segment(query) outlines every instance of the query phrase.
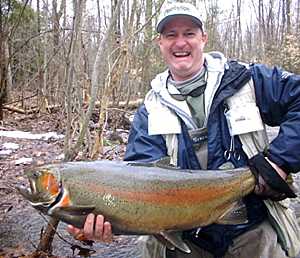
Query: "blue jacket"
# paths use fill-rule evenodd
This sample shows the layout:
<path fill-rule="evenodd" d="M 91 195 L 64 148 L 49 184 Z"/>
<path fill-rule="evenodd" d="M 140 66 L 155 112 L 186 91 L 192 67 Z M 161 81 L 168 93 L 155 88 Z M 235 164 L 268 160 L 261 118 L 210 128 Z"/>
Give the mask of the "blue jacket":
<path fill-rule="evenodd" d="M 249 70 L 234 61 L 230 61 L 228 67 L 223 76 L 219 87 L 213 100 L 207 122 L 208 134 L 208 169 L 216 169 L 226 162 L 224 155 L 224 151 L 229 148 L 231 138 L 224 113 L 226 99 L 234 94 L 252 77 L 254 83 L 257 105 L 264 123 L 270 126 L 280 126 L 279 134 L 270 144 L 268 151 L 268 158 L 290 174 L 300 171 L 300 76 L 288 73 L 278 68 L 269 68 L 263 65 L 251 65 Z M 251 194 L 244 199 L 248 210 L 249 223 L 241 225 L 213 225 L 202 228 L 198 239 L 194 239 L 198 245 L 211 252 L 216 256 L 221 256 L 225 253 L 233 238 L 246 231 L 266 218 L 266 210 L 263 203 L 257 196 Z M 126 161 L 138 161 L 150 162 L 166 156 L 167 150 L 164 137 L 160 135 L 148 135 L 148 113 L 143 104 L 138 110 L 135 116 L 130 133 L 125 157 Z M 182 133 L 178 135 L 179 148 L 178 153 L 178 165 L 183 169 L 201 169 L 195 154 L 185 123 L 181 120 Z M 243 150 L 239 138 L 235 136 L 235 147 L 241 156 L 241 160 L 235 160 L 233 156 L 230 161 L 238 168 L 247 164 L 247 157 Z"/>

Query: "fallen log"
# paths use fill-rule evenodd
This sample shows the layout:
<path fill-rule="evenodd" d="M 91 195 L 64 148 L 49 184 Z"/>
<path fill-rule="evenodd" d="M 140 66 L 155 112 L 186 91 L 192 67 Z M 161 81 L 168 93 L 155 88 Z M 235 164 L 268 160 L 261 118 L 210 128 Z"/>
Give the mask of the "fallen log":
<path fill-rule="evenodd" d="M 22 114 L 29 114 L 38 113 L 40 110 L 40 108 L 36 107 L 37 108 L 24 109 L 20 108 L 10 105 L 4 105 L 4 107 L 3 108 L 10 111 Z M 62 106 L 60 105 L 50 105 L 46 107 L 46 111 L 47 109 L 50 113 L 54 111 L 56 109 L 58 109 Z"/>
<path fill-rule="evenodd" d="M 111 108 L 128 108 L 132 109 L 136 108 L 143 103 L 143 99 L 141 98 L 139 99 L 127 102 L 125 101 L 121 101 L 117 104 L 115 104 L 112 102 L 109 103 L 108 107 Z M 8 105 L 8 104 L 3 106 L 3 109 L 11 111 L 17 113 L 23 114 L 27 114 L 38 113 L 40 110 L 40 108 L 38 107 L 27 109 L 20 108 L 12 105 Z M 55 111 L 56 109 L 60 109 L 61 107 L 61 105 L 57 105 L 50 105 L 46 107 L 46 111 L 47 109 L 50 113 Z M 96 102 L 95 107 L 98 108 L 102 105 L 101 104 L 98 100 L 98 102 Z M 88 105 L 88 102 L 84 102 L 84 105 Z"/>

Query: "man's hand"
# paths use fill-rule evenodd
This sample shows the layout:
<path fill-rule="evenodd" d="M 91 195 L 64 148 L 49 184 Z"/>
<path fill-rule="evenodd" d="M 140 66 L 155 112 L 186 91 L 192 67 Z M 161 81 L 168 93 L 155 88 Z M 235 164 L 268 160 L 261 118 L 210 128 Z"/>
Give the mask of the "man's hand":
<path fill-rule="evenodd" d="M 89 214 L 86 219 L 84 226 L 84 228 L 82 229 L 77 228 L 71 225 L 68 225 L 67 230 L 70 234 L 74 236 L 75 239 L 82 240 L 91 240 L 103 242 L 108 242 L 106 243 L 112 242 L 113 235 L 112 232 L 112 228 L 110 223 L 104 220 L 104 216 L 100 215 L 95 216 L 94 214 Z"/>
<path fill-rule="evenodd" d="M 255 187 L 254 192 L 256 194 L 260 196 L 264 199 L 270 199 L 274 201 L 278 201 L 282 200 L 286 198 L 286 196 L 284 193 L 280 193 L 272 189 L 265 181 L 260 174 L 259 176 L 258 174 L 258 181 Z"/>
<path fill-rule="evenodd" d="M 257 178 L 257 185 L 255 186 L 254 193 L 260 196 L 264 199 L 270 199 L 274 201 L 279 201 L 284 199 L 288 196 L 283 192 L 279 192 L 275 190 L 268 184 L 260 173 L 255 173 Z M 271 161 L 266 157 L 264 157 L 266 163 L 268 163 L 273 168 L 274 174 L 275 172 L 278 174 L 279 178 L 281 178 L 285 181 L 287 177 L 287 175 L 281 168 Z M 260 172 L 258 167 L 252 167 L 254 170 L 255 168 L 257 172 Z"/>
<path fill-rule="evenodd" d="M 271 161 L 266 157 L 265 158 L 275 170 L 285 181 L 287 177 L 287 174 L 277 165 Z"/>

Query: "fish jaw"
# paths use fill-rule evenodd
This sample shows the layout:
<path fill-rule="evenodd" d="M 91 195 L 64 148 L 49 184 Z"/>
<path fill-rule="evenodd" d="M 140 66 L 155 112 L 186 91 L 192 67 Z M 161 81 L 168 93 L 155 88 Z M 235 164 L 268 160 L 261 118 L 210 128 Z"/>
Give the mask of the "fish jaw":
<path fill-rule="evenodd" d="M 21 195 L 27 200 L 28 200 L 31 205 L 38 210 L 46 214 L 50 205 L 55 201 L 53 200 L 55 199 L 51 198 L 45 194 L 42 197 L 42 193 L 33 193 L 31 190 L 31 188 L 20 185 L 22 186 L 17 186 L 16 188 Z"/>
<path fill-rule="evenodd" d="M 25 175 L 27 176 L 28 180 L 29 187 L 23 186 L 25 185 L 20 185 L 16 187 L 18 191 L 25 199 L 29 201 L 32 206 L 46 214 L 49 208 L 56 200 L 60 194 L 61 188 L 60 183 L 58 179 L 57 174 L 52 172 L 51 170 L 47 168 L 42 167 L 34 170 L 25 171 Z"/>

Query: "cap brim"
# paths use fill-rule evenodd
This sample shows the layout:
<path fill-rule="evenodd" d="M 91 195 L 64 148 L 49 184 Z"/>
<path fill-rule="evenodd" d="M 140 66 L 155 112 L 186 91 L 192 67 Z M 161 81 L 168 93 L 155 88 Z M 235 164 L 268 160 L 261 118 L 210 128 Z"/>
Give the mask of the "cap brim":
<path fill-rule="evenodd" d="M 175 15 L 170 15 L 162 19 L 157 25 L 156 29 L 158 33 L 162 33 L 164 28 L 166 24 L 175 18 L 180 16 L 183 17 L 187 17 L 193 21 L 201 30 L 202 28 L 202 22 L 197 18 L 193 16 L 185 14 L 173 14 Z"/>

